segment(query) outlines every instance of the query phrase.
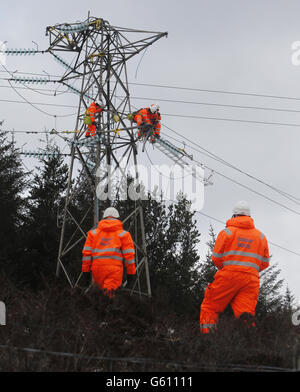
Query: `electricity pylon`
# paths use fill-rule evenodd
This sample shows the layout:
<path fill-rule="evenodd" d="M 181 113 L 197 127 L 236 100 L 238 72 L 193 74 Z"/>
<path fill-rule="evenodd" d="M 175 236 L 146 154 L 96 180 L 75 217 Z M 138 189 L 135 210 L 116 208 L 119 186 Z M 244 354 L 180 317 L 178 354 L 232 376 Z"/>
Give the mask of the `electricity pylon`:
<path fill-rule="evenodd" d="M 86 234 L 82 224 L 93 208 L 94 227 L 99 222 L 99 198 L 105 201 L 105 195 L 111 205 L 110 181 L 119 172 L 127 185 L 127 169 L 131 163 L 134 168 L 135 184 L 139 184 L 136 128 L 128 120 L 128 115 L 131 111 L 129 86 L 126 66 L 128 61 L 168 33 L 145 31 L 112 26 L 105 20 L 88 16 L 87 20 L 82 23 L 59 24 L 47 27 L 46 33 L 49 37 L 50 43 L 47 52 L 65 67 L 66 71 L 59 81 L 69 89 L 79 95 L 79 101 L 73 137 L 64 139 L 70 144 L 70 162 L 66 196 L 62 214 L 61 232 L 56 271 L 57 277 L 62 269 L 72 287 L 77 284 L 80 277 L 76 280 L 71 275 L 72 268 L 69 261 L 65 262 L 75 246 L 79 244 L 83 246 Z M 123 221 L 124 228 L 130 230 L 136 247 L 137 280 L 134 287 L 134 291 L 151 296 L 151 292 L 142 204 L 140 199 L 136 199 L 132 210 Z M 77 160 L 81 163 L 81 172 L 84 172 L 89 182 L 93 198 L 93 205 L 78 218 L 73 215 L 71 209 L 71 202 L 75 195 L 78 184 L 74 179 L 75 168 Z M 92 101 L 102 103 L 104 110 L 96 121 L 96 137 L 85 138 L 84 113 Z M 69 226 L 73 227 L 70 234 Z"/>

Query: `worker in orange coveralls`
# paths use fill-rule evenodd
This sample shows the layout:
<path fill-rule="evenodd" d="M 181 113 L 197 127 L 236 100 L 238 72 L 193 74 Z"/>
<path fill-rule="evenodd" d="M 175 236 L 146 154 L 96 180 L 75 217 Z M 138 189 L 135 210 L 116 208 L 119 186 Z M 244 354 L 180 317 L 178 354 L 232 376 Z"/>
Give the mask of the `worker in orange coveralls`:
<path fill-rule="evenodd" d="M 84 247 L 82 251 L 83 256 L 82 261 L 82 272 L 87 273 L 92 272 L 93 279 L 95 284 L 100 286 L 104 293 L 111 298 L 114 296 L 114 292 L 121 286 L 123 275 L 123 260 L 124 258 L 127 275 L 127 280 L 128 286 L 132 286 L 136 276 L 135 255 L 135 251 L 133 241 L 129 232 L 123 230 L 122 222 L 119 219 L 119 213 L 114 207 L 109 207 L 104 212 L 103 219 L 99 221 L 97 228 L 89 231 L 87 237 Z"/>
<path fill-rule="evenodd" d="M 88 125 L 87 130 L 85 134 L 86 137 L 95 136 L 96 134 L 96 126 L 95 117 L 97 113 L 101 113 L 103 110 L 102 105 L 101 107 L 98 103 L 92 102 L 89 107 L 86 111 L 85 115 L 86 115 L 85 119 L 85 123 L 89 124 Z"/>
<path fill-rule="evenodd" d="M 224 311 L 229 303 L 232 307 L 235 317 L 243 319 L 250 325 L 254 325 L 255 310 L 258 298 L 260 283 L 259 272 L 263 270 L 269 266 L 269 252 L 267 239 L 264 234 L 255 228 L 253 220 L 250 215 L 250 209 L 248 203 L 244 201 L 239 201 L 233 209 L 233 217 L 226 222 L 226 228 L 220 232 L 216 240 L 212 255 L 212 262 L 218 269 L 214 277 L 214 281 L 207 286 L 202 304 L 200 310 L 200 329 L 202 333 L 208 333 L 216 326 L 219 314 Z"/>
<path fill-rule="evenodd" d="M 153 129 L 153 135 L 150 141 L 155 143 L 155 139 L 160 137 L 161 126 L 160 122 L 161 120 L 161 116 L 159 112 L 159 105 L 153 104 L 149 107 L 140 109 L 139 111 L 134 113 L 133 117 L 133 121 L 136 122 L 139 128 L 138 134 L 138 138 L 142 137 L 144 132 L 150 130 L 148 129 Z"/>

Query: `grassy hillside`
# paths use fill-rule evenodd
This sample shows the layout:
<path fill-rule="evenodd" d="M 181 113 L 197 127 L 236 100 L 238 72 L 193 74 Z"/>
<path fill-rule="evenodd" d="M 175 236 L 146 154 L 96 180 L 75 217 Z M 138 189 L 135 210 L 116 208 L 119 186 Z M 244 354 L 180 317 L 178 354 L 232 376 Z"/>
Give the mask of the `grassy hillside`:
<path fill-rule="evenodd" d="M 166 293 L 153 299 L 131 296 L 124 291 L 118 293 L 113 301 L 108 300 L 95 288 L 83 296 L 81 289 L 72 289 L 56 282 L 49 283 L 47 289 L 36 293 L 28 290 L 19 290 L 2 277 L 0 284 L 0 299 L 6 303 L 7 317 L 6 326 L 0 326 L 0 371 L 150 371 L 253 370 L 272 370 L 265 367 L 293 368 L 295 351 L 300 338 L 300 328 L 292 325 L 289 312 L 271 312 L 256 322 L 256 327 L 250 329 L 232 317 L 227 311 L 220 319 L 217 331 L 210 335 L 201 335 L 199 331 L 199 309 L 191 314 L 178 314 L 169 311 L 169 300 Z M 80 354 L 73 357 L 58 353 Z"/>

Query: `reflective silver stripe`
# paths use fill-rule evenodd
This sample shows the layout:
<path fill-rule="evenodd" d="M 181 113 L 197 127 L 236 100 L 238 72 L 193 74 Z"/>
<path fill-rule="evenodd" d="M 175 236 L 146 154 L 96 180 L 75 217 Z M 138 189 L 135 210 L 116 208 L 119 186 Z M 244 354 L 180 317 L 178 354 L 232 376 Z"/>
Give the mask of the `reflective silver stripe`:
<path fill-rule="evenodd" d="M 260 267 L 257 264 L 249 262 L 240 261 L 228 260 L 223 262 L 224 267 L 226 265 L 237 265 L 241 266 L 252 267 L 259 271 L 260 271 Z"/>
<path fill-rule="evenodd" d="M 135 249 L 128 249 L 126 250 L 122 250 L 122 253 L 125 254 L 131 253 L 135 253 Z"/>
<path fill-rule="evenodd" d="M 219 253 L 212 252 L 212 256 L 216 258 L 220 258 L 224 257 L 224 253 L 221 254 Z"/>
<path fill-rule="evenodd" d="M 94 248 L 93 251 L 95 253 L 99 253 L 114 252 L 121 254 L 122 254 L 121 250 L 118 248 L 108 248 L 100 249 Z"/>
<path fill-rule="evenodd" d="M 124 236 L 127 232 L 128 231 L 123 231 L 123 232 L 119 234 L 119 238 L 120 237 Z"/>
<path fill-rule="evenodd" d="M 200 324 L 200 328 L 202 329 L 207 328 L 212 328 L 216 326 L 215 324 Z"/>
<path fill-rule="evenodd" d="M 230 252 L 225 252 L 229 255 L 235 255 L 248 257 L 252 257 L 257 259 L 261 261 L 269 261 L 269 259 L 263 257 L 255 253 L 240 251 L 228 251 Z"/>
<path fill-rule="evenodd" d="M 271 262 L 269 261 L 271 260 L 266 258 L 261 262 L 267 263 Z"/>
<path fill-rule="evenodd" d="M 93 249 L 93 248 L 88 246 L 84 246 L 83 250 L 88 250 L 92 251 Z"/>
<path fill-rule="evenodd" d="M 261 231 L 261 235 L 260 238 L 263 239 L 265 238 L 263 237 L 265 237 L 263 233 Z"/>
<path fill-rule="evenodd" d="M 227 228 L 224 229 L 224 230 L 228 235 L 232 235 L 232 232 Z"/>
<path fill-rule="evenodd" d="M 135 259 L 130 260 L 128 261 L 129 260 L 125 260 L 125 264 L 131 264 L 135 263 Z"/>
<path fill-rule="evenodd" d="M 101 255 L 97 256 L 93 256 L 93 260 L 106 259 L 113 259 L 121 261 L 123 261 L 123 258 L 118 256 L 110 255 Z"/>
<path fill-rule="evenodd" d="M 82 261 L 90 261 L 91 260 L 91 256 L 84 256 L 83 258 L 82 256 Z"/>
<path fill-rule="evenodd" d="M 96 229 L 94 229 L 92 230 L 90 231 L 95 235 L 97 233 Z"/>
<path fill-rule="evenodd" d="M 221 254 L 215 253 L 213 251 L 212 256 L 213 256 L 217 258 L 221 258 L 230 255 L 235 255 L 239 256 L 252 257 L 265 262 L 269 262 L 269 258 L 265 258 L 255 253 L 248 252 L 242 251 L 236 251 L 232 250 L 232 251 L 225 252 Z"/>

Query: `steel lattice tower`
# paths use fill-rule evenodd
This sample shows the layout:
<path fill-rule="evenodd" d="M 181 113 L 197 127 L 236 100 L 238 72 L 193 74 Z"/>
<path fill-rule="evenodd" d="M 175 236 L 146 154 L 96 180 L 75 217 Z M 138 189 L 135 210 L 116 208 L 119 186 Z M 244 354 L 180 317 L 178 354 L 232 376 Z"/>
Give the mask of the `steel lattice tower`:
<path fill-rule="evenodd" d="M 81 170 L 89 180 L 93 197 L 93 217 L 95 227 L 99 220 L 99 194 L 104 195 L 103 190 L 107 189 L 106 184 L 109 174 L 113 176 L 118 171 L 126 178 L 125 168 L 132 161 L 135 169 L 135 179 L 138 185 L 139 177 L 137 155 L 137 144 L 136 129 L 128 120 L 127 115 L 132 112 L 131 108 L 126 65 L 127 61 L 167 34 L 158 32 L 136 30 L 112 26 L 105 20 L 88 16 L 87 20 L 81 23 L 61 24 L 47 27 L 45 34 L 49 36 L 50 44 L 47 51 L 67 69 L 59 82 L 68 87 L 72 91 L 79 95 L 79 101 L 74 134 L 70 139 L 64 138 L 70 145 L 70 160 L 66 199 L 62 214 L 61 230 L 56 272 L 57 277 L 62 269 L 71 285 L 76 285 L 80 278 L 74 279 L 64 262 L 69 253 L 76 245 L 84 243 L 86 234 L 82 227 L 83 222 L 90 211 L 83 211 L 80 219 L 73 216 L 69 208 L 78 184 L 74 184 L 75 166 L 78 160 L 81 165 Z M 141 200 L 137 200 L 133 209 L 123 221 L 125 225 L 139 230 L 131 230 L 136 249 L 137 282 L 134 289 L 151 297 L 151 288 L 149 274 L 142 205 Z M 97 123 L 96 136 L 86 139 L 85 134 L 84 113 L 91 101 L 102 102 L 104 109 Z M 67 238 L 66 229 L 67 222 L 74 227 L 71 236 Z M 73 57 L 72 64 L 67 61 L 66 57 Z M 144 279 L 143 286 L 140 279 Z"/>

